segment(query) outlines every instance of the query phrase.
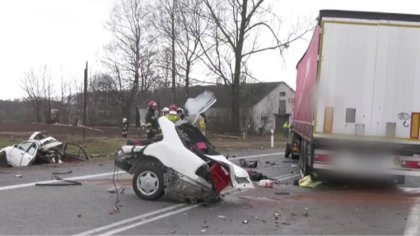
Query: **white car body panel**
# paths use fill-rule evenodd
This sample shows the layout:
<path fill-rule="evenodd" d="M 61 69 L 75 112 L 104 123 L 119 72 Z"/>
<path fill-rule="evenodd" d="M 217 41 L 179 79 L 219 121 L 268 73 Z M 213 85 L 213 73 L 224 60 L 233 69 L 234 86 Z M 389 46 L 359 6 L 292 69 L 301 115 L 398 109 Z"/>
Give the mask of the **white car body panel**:
<path fill-rule="evenodd" d="M 10 146 L 2 149 L 0 152 L 5 151 L 6 155 L 7 163 L 12 166 L 15 167 L 29 166 L 35 159 L 39 146 L 36 142 L 32 142 L 28 141 L 23 143 L 30 143 L 34 145 L 33 150 L 31 150 L 29 154 L 26 150 L 19 149 L 17 145 L 15 146 Z"/>
<path fill-rule="evenodd" d="M 15 167 L 29 166 L 35 161 L 37 154 L 40 149 L 45 151 L 54 148 L 59 148 L 63 143 L 53 137 L 47 137 L 41 132 L 37 131 L 30 136 L 28 140 L 16 145 L 6 147 L 0 150 L 0 152 L 5 152 L 6 154 L 7 163 L 12 166 Z M 31 145 L 34 145 L 33 149 L 23 150 L 18 146 L 27 143 L 31 143 Z"/>
<path fill-rule="evenodd" d="M 143 151 L 144 155 L 153 157 L 157 159 L 165 166 L 172 169 L 191 180 L 194 182 L 193 184 L 210 189 L 212 188 L 211 184 L 196 174 L 197 169 L 206 164 L 206 162 L 191 151 L 185 147 L 173 123 L 165 117 L 160 117 L 158 120 L 163 136 L 162 141 L 157 142 L 144 146 L 136 146 L 126 145 L 121 148 L 124 153 L 130 153 Z M 230 178 L 233 187 L 239 189 L 254 188 L 254 187 L 247 171 L 236 165 L 231 162 L 222 155 L 205 155 L 209 158 L 229 168 Z M 247 179 L 247 183 L 238 183 L 237 178 Z"/>

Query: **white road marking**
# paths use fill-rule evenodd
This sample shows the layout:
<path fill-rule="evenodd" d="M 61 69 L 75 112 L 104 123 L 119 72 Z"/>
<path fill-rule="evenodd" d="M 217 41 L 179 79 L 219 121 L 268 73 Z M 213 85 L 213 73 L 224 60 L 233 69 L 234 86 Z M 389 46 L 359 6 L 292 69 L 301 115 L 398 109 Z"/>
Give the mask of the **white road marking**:
<path fill-rule="evenodd" d="M 420 219 L 420 200 L 416 200 L 416 201 L 412 207 L 411 206 L 410 212 L 407 219 L 405 228 L 404 235 L 409 236 L 420 236 L 420 223 L 419 225 Z"/>
<path fill-rule="evenodd" d="M 105 235 L 112 235 L 129 230 L 130 229 L 138 227 L 145 224 L 169 217 L 176 214 L 193 209 L 202 205 L 203 204 L 196 204 L 194 205 L 188 206 L 172 211 L 147 219 L 143 219 L 138 222 L 134 223 L 118 228 L 111 230 L 107 232 L 103 232 L 100 234 Z M 276 178 L 280 181 L 282 181 L 300 176 L 299 174 L 285 174 L 287 175 L 283 175 Z M 228 190 L 225 194 L 227 194 L 235 191 L 235 194 L 244 192 L 245 191 L 250 190 L 248 189 L 236 192 L 236 191 L 237 190 L 233 189 L 232 190 Z M 97 233 L 98 231 L 96 228 L 95 230 L 87 231 L 83 233 L 79 234 L 81 235 L 85 235 L 93 233 Z M 101 228 L 111 228 L 114 226 L 108 225 L 110 226 L 105 226 Z M 135 217 L 136 219 L 140 218 L 144 218 L 144 216 L 142 217 Z M 117 223 L 113 224 L 121 225 L 118 221 Z M 129 220 L 130 222 L 135 220 Z M 90 233 L 85 233 L 88 232 Z"/>
<path fill-rule="evenodd" d="M 45 181 L 41 181 L 28 183 L 24 184 L 20 184 L 14 185 L 4 186 L 0 187 L 0 191 L 15 189 L 23 188 L 27 187 L 31 187 L 36 186 L 34 185 L 38 183 L 42 184 L 55 183 L 61 181 L 59 180 L 49 180 Z M 91 175 L 78 176 L 66 178 L 64 179 L 68 180 L 77 180 L 88 179 L 106 176 L 110 176 L 114 174 L 114 172 L 105 172 L 107 173 L 103 173 Z M 120 172 L 119 175 L 124 174 Z"/>
<path fill-rule="evenodd" d="M 165 213 L 161 215 L 156 216 L 142 221 L 113 230 L 103 233 L 103 235 L 112 235 L 131 229 L 142 225 L 168 217 L 186 211 L 196 208 L 202 205 L 203 204 L 194 204 L 196 205 L 191 205 L 177 210 Z"/>
<path fill-rule="evenodd" d="M 82 235 L 97 234 L 102 231 L 108 230 L 114 227 L 116 227 L 120 226 L 124 224 L 130 223 L 134 221 L 141 220 L 144 218 L 154 215 L 162 213 L 168 211 L 173 210 L 182 206 L 183 206 L 187 205 L 183 203 L 179 204 L 164 208 L 154 211 L 123 220 L 107 225 L 83 232 L 77 235 Z"/>

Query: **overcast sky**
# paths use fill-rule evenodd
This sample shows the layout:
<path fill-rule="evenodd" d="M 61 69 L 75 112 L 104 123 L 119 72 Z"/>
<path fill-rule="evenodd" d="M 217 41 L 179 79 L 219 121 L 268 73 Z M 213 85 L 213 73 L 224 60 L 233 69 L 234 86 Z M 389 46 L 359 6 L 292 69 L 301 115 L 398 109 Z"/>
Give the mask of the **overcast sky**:
<path fill-rule="evenodd" d="M 81 81 L 85 62 L 89 61 L 91 72 L 99 69 L 98 59 L 103 46 L 109 39 L 109 35 L 104 29 L 104 24 L 108 18 L 115 0 L 0 0 L 0 99 L 11 99 L 23 97 L 24 93 L 20 87 L 20 81 L 25 71 L 32 67 L 36 68 L 45 64 L 54 70 L 54 75 L 62 74 L 67 76 L 71 75 Z M 369 0 L 353 0 L 349 1 L 339 0 L 265 0 L 271 2 L 272 10 L 283 20 L 282 31 L 286 31 L 298 21 L 314 21 L 320 9 L 333 9 L 375 11 L 420 14 L 420 1 L 412 0 L 387 1 Z M 295 65 L 306 49 L 308 41 L 303 40 L 291 46 L 285 55 L 285 61 L 275 52 L 259 54 L 249 61 L 250 67 L 255 77 L 262 81 L 285 81 L 295 88 Z M 53 77 L 57 81 L 61 78 Z"/>

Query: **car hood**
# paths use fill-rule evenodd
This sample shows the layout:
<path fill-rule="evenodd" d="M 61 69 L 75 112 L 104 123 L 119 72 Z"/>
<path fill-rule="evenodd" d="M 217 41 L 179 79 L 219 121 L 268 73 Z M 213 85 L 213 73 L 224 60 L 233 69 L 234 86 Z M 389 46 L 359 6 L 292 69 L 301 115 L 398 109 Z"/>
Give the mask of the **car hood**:
<path fill-rule="evenodd" d="M 205 91 L 202 93 L 194 98 L 188 98 L 184 106 L 185 108 L 188 112 L 190 119 L 193 125 L 197 120 L 199 115 L 206 112 L 217 100 L 213 92 Z"/>
<path fill-rule="evenodd" d="M 6 152 L 7 155 L 14 147 L 15 146 L 8 146 L 6 147 L 5 147 L 1 149 L 0 148 L 0 152 L 4 152 L 2 151 Z"/>

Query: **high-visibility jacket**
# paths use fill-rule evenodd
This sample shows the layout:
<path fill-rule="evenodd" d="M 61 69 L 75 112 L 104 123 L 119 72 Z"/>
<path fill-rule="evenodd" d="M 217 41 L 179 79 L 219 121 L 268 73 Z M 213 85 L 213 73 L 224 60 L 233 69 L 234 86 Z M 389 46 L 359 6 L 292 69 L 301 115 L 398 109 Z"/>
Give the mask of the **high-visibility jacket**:
<path fill-rule="evenodd" d="M 197 126 L 202 133 L 205 133 L 206 127 L 206 123 L 204 117 L 203 117 L 200 115 L 197 121 Z"/>
<path fill-rule="evenodd" d="M 169 113 L 165 116 L 171 121 L 174 123 L 175 123 L 181 119 L 179 118 L 178 114 L 174 113 L 176 114 L 169 112 L 171 113 Z"/>
<path fill-rule="evenodd" d="M 283 129 L 289 129 L 289 123 L 287 122 L 286 121 L 283 125 Z"/>

